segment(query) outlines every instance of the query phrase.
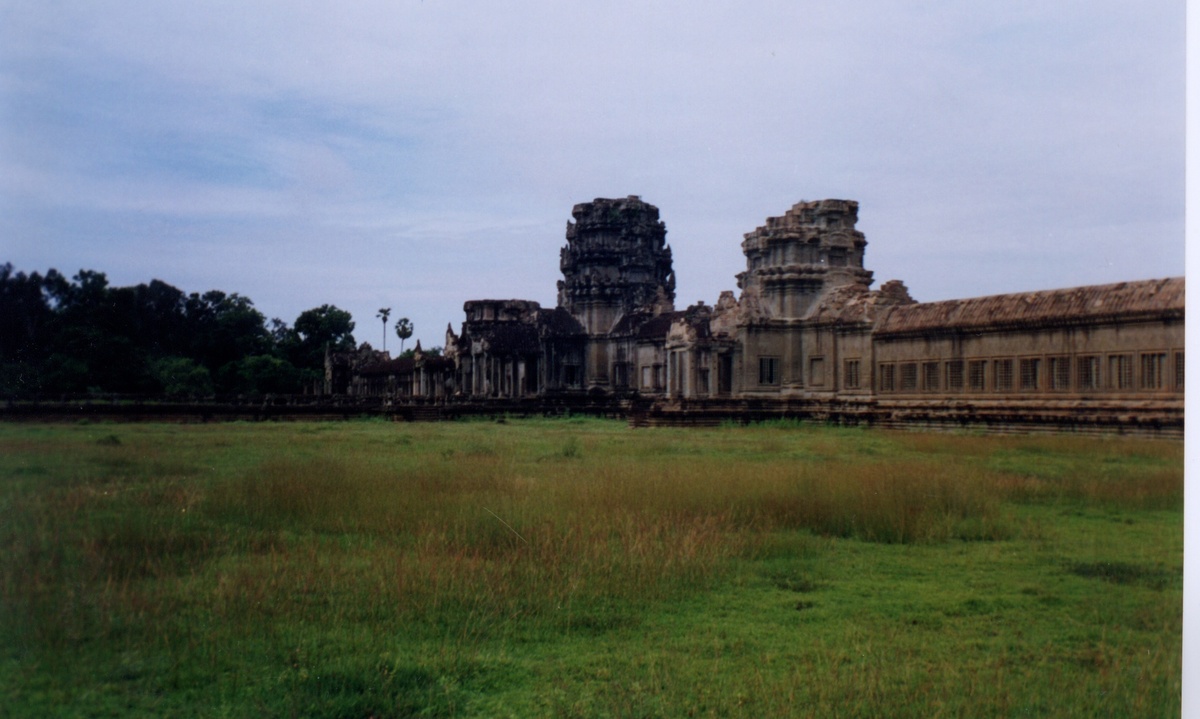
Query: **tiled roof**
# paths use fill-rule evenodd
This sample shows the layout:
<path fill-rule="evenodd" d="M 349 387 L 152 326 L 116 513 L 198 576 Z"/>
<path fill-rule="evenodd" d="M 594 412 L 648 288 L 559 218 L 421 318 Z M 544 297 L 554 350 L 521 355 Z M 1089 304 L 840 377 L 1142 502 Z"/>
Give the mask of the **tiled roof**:
<path fill-rule="evenodd" d="M 610 336 L 626 336 L 634 334 L 641 325 L 651 318 L 651 314 L 644 312 L 627 312 L 621 316 L 609 332 Z"/>
<path fill-rule="evenodd" d="M 403 357 L 389 360 L 372 364 L 358 369 L 357 374 L 365 376 L 373 376 L 399 374 L 412 372 L 414 365 L 414 360 L 410 357 Z"/>
<path fill-rule="evenodd" d="M 835 322 L 849 324 L 866 322 L 870 320 L 871 312 L 878 297 L 878 293 L 871 293 L 865 285 L 853 284 L 834 288 L 822 296 L 820 301 L 810 309 L 805 319 L 813 322 L 826 323 Z"/>
<path fill-rule="evenodd" d="M 1182 277 L 1173 278 L 1130 282 L 905 305 L 892 308 L 876 326 L 875 335 L 927 332 L 941 330 L 957 330 L 1070 324 L 1082 321 L 1099 321 L 1109 318 L 1122 318 L 1163 316 L 1183 318 L 1186 280 Z"/>
<path fill-rule="evenodd" d="M 376 363 L 359 368 L 356 373 L 362 376 L 382 376 L 411 374 L 415 371 L 416 362 L 413 357 L 403 357 Z M 424 355 L 423 360 L 426 370 L 433 371 L 452 368 L 455 363 L 449 358 L 436 355 Z"/>
<path fill-rule="evenodd" d="M 504 322 L 491 325 L 479 335 L 487 344 L 490 352 L 499 354 L 518 353 L 536 353 L 539 349 L 538 334 L 535 326 L 528 323 Z"/>
<path fill-rule="evenodd" d="M 434 371 L 448 369 L 452 369 L 455 365 L 454 361 L 448 357 L 437 355 L 425 355 L 423 358 L 423 365 L 427 371 Z"/>
<path fill-rule="evenodd" d="M 674 311 L 653 315 L 648 312 L 634 312 L 623 315 L 610 332 L 608 336 L 617 337 L 633 337 L 640 340 L 665 338 L 673 322 L 685 316 L 685 311 Z"/>
<path fill-rule="evenodd" d="M 561 307 L 556 307 L 548 310 L 544 309 L 537 314 L 539 324 L 545 334 L 552 336 L 565 336 L 583 334 L 584 330 L 581 324 L 571 315 L 569 311 Z"/>
<path fill-rule="evenodd" d="M 672 324 L 676 320 L 684 317 L 685 313 L 682 311 L 668 312 L 652 317 L 638 328 L 636 335 L 638 339 L 660 339 L 665 338 Z"/>

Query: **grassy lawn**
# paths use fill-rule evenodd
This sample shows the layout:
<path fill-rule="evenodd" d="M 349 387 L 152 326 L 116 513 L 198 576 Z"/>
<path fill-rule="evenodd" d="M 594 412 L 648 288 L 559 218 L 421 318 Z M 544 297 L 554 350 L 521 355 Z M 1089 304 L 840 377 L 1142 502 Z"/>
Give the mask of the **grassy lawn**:
<path fill-rule="evenodd" d="M 1183 534 L 1183 445 L 1178 442 L 1062 437 L 1007 437 L 887 432 L 782 423 L 750 427 L 632 430 L 615 421 L 568 419 L 414 424 L 380 423 L 0 425 L 0 697 L 0 716 L 395 717 L 422 716 L 848 716 L 1177 716 L 1180 710 Z"/>

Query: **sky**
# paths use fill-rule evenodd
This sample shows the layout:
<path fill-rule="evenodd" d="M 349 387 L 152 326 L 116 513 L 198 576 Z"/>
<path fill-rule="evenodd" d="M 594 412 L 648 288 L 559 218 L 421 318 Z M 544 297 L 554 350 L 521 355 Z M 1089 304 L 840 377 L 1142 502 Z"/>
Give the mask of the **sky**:
<path fill-rule="evenodd" d="M 673 248 L 679 309 L 736 287 L 743 235 L 802 200 L 856 199 L 875 283 L 902 278 L 919 301 L 1184 275 L 1185 2 L 867 0 L 860 2 L 474 2 L 431 0 L 165 3 L 124 0 L 0 0 L 0 260 L 27 272 L 100 270 L 117 286 L 161 279 L 189 293 L 216 289 L 248 296 L 265 315 L 291 323 L 303 310 L 331 303 L 354 314 L 357 340 L 383 344 L 379 307 L 411 319 L 424 346 L 442 345 L 447 322 L 459 328 L 466 299 L 523 298 L 554 306 L 560 249 L 574 203 L 634 194 L 659 207 Z"/>

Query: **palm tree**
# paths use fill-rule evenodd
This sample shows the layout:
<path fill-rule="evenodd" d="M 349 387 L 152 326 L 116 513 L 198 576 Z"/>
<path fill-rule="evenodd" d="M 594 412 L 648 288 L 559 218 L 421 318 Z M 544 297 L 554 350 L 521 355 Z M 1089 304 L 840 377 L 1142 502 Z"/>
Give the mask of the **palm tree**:
<path fill-rule="evenodd" d="M 382 320 L 383 328 L 383 351 L 386 352 L 386 339 L 387 335 L 386 331 L 388 319 L 391 312 L 391 308 L 381 308 L 376 315 Z"/>
<path fill-rule="evenodd" d="M 413 332 L 413 326 L 411 322 L 408 318 L 400 318 L 395 325 L 395 331 L 401 342 L 401 353 L 403 353 L 403 346 L 406 339 L 412 336 Z"/>

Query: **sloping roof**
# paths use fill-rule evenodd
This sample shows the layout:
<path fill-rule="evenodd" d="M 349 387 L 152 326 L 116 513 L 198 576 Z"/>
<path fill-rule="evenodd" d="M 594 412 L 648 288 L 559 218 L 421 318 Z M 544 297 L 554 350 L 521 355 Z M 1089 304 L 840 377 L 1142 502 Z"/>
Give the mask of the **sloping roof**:
<path fill-rule="evenodd" d="M 427 371 L 435 371 L 455 368 L 455 364 L 453 360 L 447 357 L 438 355 L 425 355 L 422 360 L 423 366 Z"/>
<path fill-rule="evenodd" d="M 561 307 L 557 307 L 548 310 L 544 309 L 539 311 L 537 316 L 538 322 L 544 334 L 551 336 L 565 336 L 583 334 L 584 329 L 577 319 L 571 315 L 569 311 Z"/>
<path fill-rule="evenodd" d="M 624 314 L 613 327 L 609 333 L 609 337 L 632 337 L 639 340 L 656 339 L 665 339 L 670 327 L 674 321 L 685 316 L 685 311 L 672 311 L 654 315 L 648 312 L 632 312 Z"/>
<path fill-rule="evenodd" d="M 1155 317 L 1184 317 L 1185 278 L 1175 278 L 1139 281 L 915 304 L 894 307 L 884 315 L 875 328 L 875 335 L 930 332 L 934 331 L 1045 326 L 1101 321 L 1112 318 Z"/>
<path fill-rule="evenodd" d="M 488 351 L 499 354 L 520 353 L 536 353 L 539 349 L 539 345 L 537 328 L 533 324 L 522 322 L 498 322 L 489 326 L 477 336 L 487 344 Z"/>
<path fill-rule="evenodd" d="M 864 284 L 853 284 L 834 288 L 823 295 L 820 300 L 808 312 L 805 319 L 813 322 L 826 323 L 834 322 L 847 324 L 862 323 L 870 320 L 872 310 L 878 299 L 879 292 L 870 292 Z"/>
<path fill-rule="evenodd" d="M 637 331 L 636 336 L 639 340 L 654 339 L 664 339 L 675 320 L 683 318 L 686 314 L 682 311 L 676 311 L 674 312 L 668 312 L 652 317 L 640 326 Z"/>
<path fill-rule="evenodd" d="M 398 358 L 376 363 L 362 367 L 357 370 L 357 374 L 364 376 L 373 376 L 412 373 L 415 361 L 410 357 L 403 358 Z"/>
<path fill-rule="evenodd" d="M 621 316 L 611 329 L 609 333 L 610 336 L 629 336 L 635 333 L 638 328 L 653 316 L 646 312 L 627 312 Z"/>

